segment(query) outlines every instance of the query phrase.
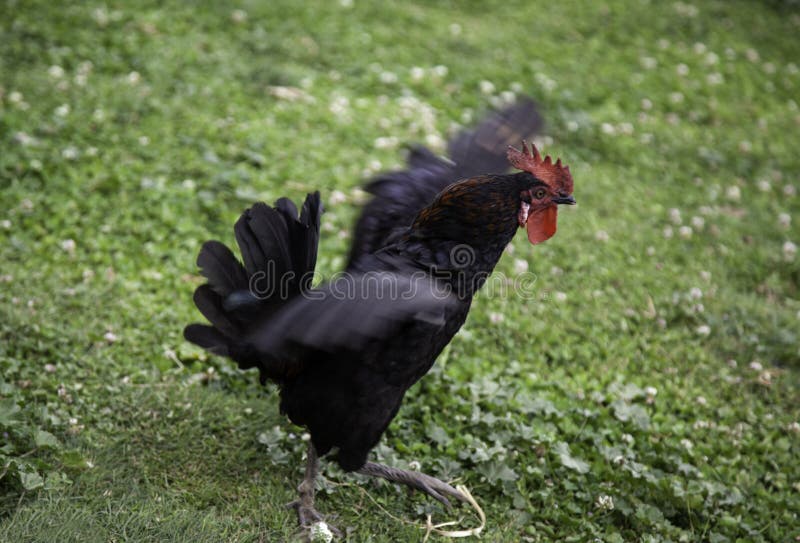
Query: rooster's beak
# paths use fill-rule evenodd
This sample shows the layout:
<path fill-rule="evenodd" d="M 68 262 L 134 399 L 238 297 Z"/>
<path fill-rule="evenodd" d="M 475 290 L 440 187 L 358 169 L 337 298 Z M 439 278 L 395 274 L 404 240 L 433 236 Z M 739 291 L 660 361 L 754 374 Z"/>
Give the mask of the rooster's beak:
<path fill-rule="evenodd" d="M 566 196 L 558 196 L 553 198 L 552 201 L 553 203 L 558 204 L 575 205 L 576 201 L 572 195 Z"/>

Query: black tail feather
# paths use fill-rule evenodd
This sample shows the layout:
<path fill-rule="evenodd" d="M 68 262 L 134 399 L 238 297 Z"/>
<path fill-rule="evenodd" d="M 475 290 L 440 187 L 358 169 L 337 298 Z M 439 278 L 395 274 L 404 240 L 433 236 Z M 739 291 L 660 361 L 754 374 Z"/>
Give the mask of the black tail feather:
<path fill-rule="evenodd" d="M 208 285 L 223 298 L 235 291 L 247 288 L 248 282 L 247 272 L 229 248 L 220 242 L 212 240 L 204 243 L 198 256 L 197 263 L 202 275 L 208 279 Z"/>
<path fill-rule="evenodd" d="M 247 333 L 249 328 L 268 319 L 273 312 L 287 303 L 304 288 L 309 288 L 316 262 L 322 208 L 319 192 L 307 195 L 299 216 L 297 207 L 285 197 L 277 201 L 274 208 L 258 202 L 245 211 L 235 224 L 234 233 L 242 255 L 243 264 L 239 262 L 228 247 L 217 241 L 209 241 L 203 244 L 197 262 L 208 282 L 197 288 L 194 294 L 194 303 L 212 325 L 191 324 L 185 328 L 184 335 L 187 340 L 216 354 L 231 357 L 243 368 L 259 367 L 262 378 L 279 379 L 285 365 L 283 361 L 259 359 L 247 343 Z"/>
<path fill-rule="evenodd" d="M 249 277 L 257 273 L 268 274 L 283 277 L 291 266 L 291 259 L 289 247 L 289 239 L 287 223 L 283 214 L 263 203 L 258 203 L 246 210 L 234 226 L 234 232 L 242 254 L 243 261 Z"/>
<path fill-rule="evenodd" d="M 198 309 L 214 327 L 227 336 L 234 338 L 240 336 L 242 331 L 240 326 L 232 321 L 229 314 L 225 309 L 223 305 L 223 300 L 218 293 L 214 291 L 210 285 L 206 284 L 198 287 L 195 291 L 193 298 L 194 302 Z"/>
<path fill-rule="evenodd" d="M 230 356 L 230 351 L 229 345 L 230 339 L 217 329 L 211 326 L 200 324 L 190 324 L 184 328 L 184 338 L 188 341 L 197 345 L 214 354 L 221 356 Z"/>

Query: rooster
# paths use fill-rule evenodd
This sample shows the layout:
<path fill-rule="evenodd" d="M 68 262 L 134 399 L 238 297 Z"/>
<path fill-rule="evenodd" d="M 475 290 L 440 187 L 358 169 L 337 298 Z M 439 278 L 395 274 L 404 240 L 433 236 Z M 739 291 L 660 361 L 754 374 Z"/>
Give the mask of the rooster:
<path fill-rule="evenodd" d="M 211 324 L 191 324 L 183 331 L 186 339 L 218 355 L 230 357 L 243 369 L 258 368 L 261 382 L 273 381 L 280 389 L 280 410 L 294 423 L 307 429 L 310 435 L 305 475 L 293 505 L 303 528 L 322 520 L 314 505 L 314 487 L 321 457 L 328 455 L 347 471 L 381 478 L 417 489 L 449 506 L 451 499 L 466 501 L 466 497 L 451 485 L 423 473 L 398 469 L 368 461 L 368 455 L 396 415 L 406 391 L 431 369 L 434 361 L 464 323 L 474 295 L 492 271 L 516 231 L 523 226 L 532 245 L 542 242 L 555 235 L 558 205 L 575 203 L 570 169 L 523 142 L 521 151 L 509 146 L 538 128 L 540 118 L 532 101 L 523 100 L 488 118 L 472 132 L 464 132 L 449 143 L 450 162 L 439 158 L 423 147 L 412 148 L 406 170 L 381 175 L 366 187 L 373 196 L 357 223 L 345 275 L 312 289 L 322 209 L 319 193 L 309 194 L 299 212 L 289 199 L 279 199 L 273 208 L 260 202 L 245 211 L 234 227 L 243 263 L 222 242 L 205 242 L 196 261 L 207 282 L 195 290 L 194 303 Z M 520 171 L 508 174 L 487 173 L 507 169 L 507 161 Z"/>

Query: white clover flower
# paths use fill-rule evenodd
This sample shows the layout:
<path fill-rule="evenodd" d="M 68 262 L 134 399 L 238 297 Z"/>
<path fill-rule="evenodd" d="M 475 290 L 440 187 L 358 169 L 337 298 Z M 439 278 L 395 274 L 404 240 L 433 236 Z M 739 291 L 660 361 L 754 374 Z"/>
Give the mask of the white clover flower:
<path fill-rule="evenodd" d="M 425 136 L 425 140 L 427 145 L 432 148 L 437 149 L 443 148 L 445 143 L 444 139 L 440 135 L 436 133 L 430 133 Z"/>
<path fill-rule="evenodd" d="M 647 98 L 643 98 L 641 101 L 641 108 L 646 111 L 651 110 L 653 106 L 653 104 L 651 100 Z"/>
<path fill-rule="evenodd" d="M 739 187 L 735 185 L 733 185 L 726 188 L 726 198 L 731 201 L 738 202 L 741 198 L 741 191 Z"/>
<path fill-rule="evenodd" d="M 688 226 L 681 226 L 679 229 L 679 233 L 680 237 L 684 239 L 688 239 L 692 237 L 693 231 L 692 227 Z"/>
<path fill-rule="evenodd" d="M 780 213 L 778 219 L 779 224 L 782 228 L 787 229 L 790 227 L 791 223 L 791 216 L 787 213 Z"/>
<path fill-rule="evenodd" d="M 759 54 L 755 49 L 749 48 L 745 51 L 745 55 L 747 59 L 751 62 L 756 62 L 760 59 L 760 55 Z"/>
<path fill-rule="evenodd" d="M 529 264 L 527 260 L 521 259 L 514 259 L 513 269 L 516 274 L 519 274 L 527 272 L 529 268 Z"/>
<path fill-rule="evenodd" d="M 646 249 L 646 254 L 649 256 L 654 256 L 656 253 L 656 251 L 654 247 L 652 246 L 648 246 Z"/>
<path fill-rule="evenodd" d="M 34 145 L 38 143 L 36 139 L 28 134 L 22 131 L 14 133 L 13 139 L 23 146 L 30 146 Z"/>
<path fill-rule="evenodd" d="M 553 297 L 555 301 L 559 302 L 563 302 L 567 300 L 567 294 L 564 292 L 558 291 L 554 293 Z"/>
<path fill-rule="evenodd" d="M 11 229 L 12 225 L 11 221 L 7 219 L 3 219 L 5 220 L 0 221 L 0 228 L 6 229 L 7 230 Z"/>
<path fill-rule="evenodd" d="M 689 439 L 683 438 L 685 439 L 680 440 L 681 445 L 687 450 L 691 451 L 693 448 L 693 444 Z"/>
<path fill-rule="evenodd" d="M 629 433 L 626 433 L 622 434 L 621 439 L 624 443 L 628 445 L 632 445 L 635 441 L 634 437 L 630 434 Z"/>
<path fill-rule="evenodd" d="M 648 69 L 654 69 L 657 65 L 658 63 L 656 59 L 652 57 L 641 57 L 640 62 L 643 68 Z"/>
<path fill-rule="evenodd" d="M 740 151 L 744 153 L 748 153 L 752 151 L 752 144 L 749 140 L 744 140 L 740 142 L 738 147 Z"/>
<path fill-rule="evenodd" d="M 61 249 L 70 254 L 74 253 L 76 249 L 76 242 L 72 239 L 65 239 L 60 242 Z"/>
<path fill-rule="evenodd" d="M 755 371 L 759 371 L 759 372 L 763 370 L 763 366 L 762 365 L 759 361 L 755 360 L 750 362 L 749 367 L 751 370 Z"/>
<path fill-rule="evenodd" d="M 685 76 L 689 74 L 689 68 L 685 63 L 681 63 L 676 66 L 676 71 L 679 76 Z"/>
<path fill-rule="evenodd" d="M 64 70 L 61 66 L 53 65 L 48 68 L 48 75 L 53 78 L 58 79 L 62 78 L 65 74 Z"/>
<path fill-rule="evenodd" d="M 706 80 L 709 85 L 720 85 L 724 83 L 724 76 L 720 73 L 714 72 L 710 73 L 706 76 Z"/>
<path fill-rule="evenodd" d="M 765 179 L 762 179 L 757 182 L 757 187 L 763 192 L 767 192 L 771 189 L 771 185 L 769 181 Z"/>
<path fill-rule="evenodd" d="M 700 299 L 703 297 L 703 293 L 701 289 L 697 287 L 692 287 L 689 294 L 691 299 Z"/>
<path fill-rule="evenodd" d="M 422 67 L 415 66 L 410 69 L 410 76 L 413 81 L 419 81 L 423 79 L 425 75 L 425 71 Z"/>
<path fill-rule="evenodd" d="M 449 70 L 448 70 L 447 66 L 441 65 L 437 65 L 433 67 L 431 71 L 434 76 L 443 78 L 447 75 Z"/>
<path fill-rule="evenodd" d="M 392 136 L 388 136 L 386 137 L 381 137 L 377 138 L 374 142 L 374 146 L 378 149 L 386 149 L 395 147 L 398 143 L 397 138 Z"/>
<path fill-rule="evenodd" d="M 673 237 L 673 230 L 671 226 L 666 226 L 663 230 L 663 236 L 667 239 L 669 239 Z"/>
<path fill-rule="evenodd" d="M 695 18 L 699 13 L 699 9 L 695 6 L 691 4 L 682 2 L 676 2 L 672 5 L 678 15 L 689 18 Z"/>
<path fill-rule="evenodd" d="M 679 225 L 682 223 L 682 219 L 680 210 L 676 208 L 672 208 L 668 211 L 669 215 L 670 221 L 677 225 Z"/>
<path fill-rule="evenodd" d="M 707 325 L 701 325 L 696 328 L 696 333 L 701 336 L 706 336 L 710 335 L 711 331 L 711 328 Z"/>
<path fill-rule="evenodd" d="M 64 148 L 61 153 L 63 158 L 70 160 L 74 160 L 78 158 L 79 152 L 77 148 L 73 146 L 69 146 Z"/>
<path fill-rule="evenodd" d="M 87 60 L 80 63 L 77 68 L 77 73 L 80 74 L 85 75 L 91 72 L 93 68 L 93 62 Z"/>
<path fill-rule="evenodd" d="M 55 110 L 55 114 L 60 117 L 63 117 L 67 116 L 70 112 L 70 106 L 67 104 L 62 104 L 62 105 L 56 108 Z"/>
<path fill-rule="evenodd" d="M 482 80 L 479 84 L 480 92 L 486 95 L 494 94 L 495 90 L 495 85 L 490 81 L 486 80 Z"/>
<path fill-rule="evenodd" d="M 710 52 L 705 56 L 704 60 L 705 64 L 710 66 L 715 65 L 717 64 L 719 60 L 719 56 L 715 53 L 714 52 Z"/>
<path fill-rule="evenodd" d="M 681 103 L 684 101 L 684 95 L 680 92 L 673 92 L 669 94 L 669 98 L 671 102 L 676 104 Z"/>
<path fill-rule="evenodd" d="M 612 511 L 614 508 L 614 504 L 613 499 L 610 495 L 601 494 L 596 498 L 595 505 L 596 508 L 602 511 Z"/>
<path fill-rule="evenodd" d="M 628 122 L 623 122 L 618 125 L 619 131 L 623 134 L 628 135 L 632 135 L 634 131 L 634 127 L 632 123 Z"/>
<path fill-rule="evenodd" d="M 692 226 L 698 230 L 704 229 L 705 221 L 702 217 L 697 216 L 693 216 L 695 217 L 692 217 L 691 222 Z"/>
<path fill-rule="evenodd" d="M 787 430 L 794 433 L 800 433 L 800 424 L 796 420 L 788 425 L 787 426 Z"/>
<path fill-rule="evenodd" d="M 19 91 L 13 91 L 9 93 L 8 98 L 11 103 L 16 104 L 20 103 L 22 102 L 24 97 L 23 96 Z"/>
<path fill-rule="evenodd" d="M 235 9 L 231 14 L 231 19 L 234 23 L 239 24 L 246 22 L 248 15 L 245 11 L 240 9 Z"/>
<path fill-rule="evenodd" d="M 99 26 L 103 27 L 107 25 L 110 19 L 109 14 L 104 7 L 95 9 L 92 13 L 92 17 Z"/>
<path fill-rule="evenodd" d="M 699 405 L 703 406 L 707 405 L 707 399 L 703 396 L 697 396 L 695 400 Z"/>
<path fill-rule="evenodd" d="M 783 245 L 782 249 L 784 257 L 784 260 L 789 261 L 793 261 L 796 255 L 797 251 L 797 245 L 791 241 L 786 241 Z"/>
<path fill-rule="evenodd" d="M 382 71 L 379 77 L 380 81 L 385 84 L 393 84 L 397 82 L 398 78 L 396 74 L 392 72 L 388 71 Z"/>
<path fill-rule="evenodd" d="M 449 25 L 449 30 L 452 36 L 457 36 L 461 34 L 462 30 L 462 28 L 460 24 L 456 23 L 453 23 Z"/>
<path fill-rule="evenodd" d="M 602 242 L 606 242 L 609 240 L 609 236 L 607 232 L 603 230 L 601 230 L 596 232 L 595 237 L 596 240 Z"/>
<path fill-rule="evenodd" d="M 329 197 L 329 202 L 333 205 L 339 204 L 345 202 L 347 198 L 344 192 L 338 190 L 334 190 Z"/>
<path fill-rule="evenodd" d="M 119 339 L 117 335 L 110 331 L 108 331 L 103 336 L 105 340 L 109 343 L 113 343 L 117 341 Z"/>
<path fill-rule="evenodd" d="M 563 275 L 563 269 L 557 266 L 552 266 L 550 270 L 551 275 L 558 277 Z"/>
<path fill-rule="evenodd" d="M 645 392 L 647 396 L 653 397 L 657 396 L 658 392 L 657 388 L 652 386 L 648 386 L 646 387 L 645 388 Z"/>
<path fill-rule="evenodd" d="M 336 96 L 332 101 L 329 107 L 329 111 L 335 115 L 340 117 L 344 115 L 348 112 L 350 103 L 347 97 L 341 96 Z"/>
<path fill-rule="evenodd" d="M 700 42 L 695 42 L 693 45 L 693 50 L 696 54 L 700 55 L 706 52 L 707 48 L 707 47 L 704 43 Z"/>
<path fill-rule="evenodd" d="M 775 73 L 777 69 L 775 65 L 771 62 L 766 62 L 768 63 L 764 63 L 762 67 L 765 72 L 769 74 L 773 74 Z"/>
<path fill-rule="evenodd" d="M 608 123 L 602 123 L 601 126 L 601 131 L 605 134 L 609 135 L 613 135 L 617 132 L 615 128 L 612 124 Z"/>
<path fill-rule="evenodd" d="M 787 197 L 792 197 L 796 195 L 796 189 L 794 185 L 788 184 L 784 186 L 783 191 L 784 195 L 789 196 Z"/>
<path fill-rule="evenodd" d="M 579 129 L 579 125 L 576 121 L 572 120 L 571 120 L 567 122 L 566 126 L 567 130 L 571 132 L 575 132 Z"/>
<path fill-rule="evenodd" d="M 510 104 L 516 100 L 516 93 L 511 90 L 505 90 L 500 93 L 500 99 L 503 104 Z"/>
<path fill-rule="evenodd" d="M 330 543 L 333 539 L 333 533 L 324 521 L 320 521 L 311 526 L 309 533 L 309 538 L 312 543 Z"/>

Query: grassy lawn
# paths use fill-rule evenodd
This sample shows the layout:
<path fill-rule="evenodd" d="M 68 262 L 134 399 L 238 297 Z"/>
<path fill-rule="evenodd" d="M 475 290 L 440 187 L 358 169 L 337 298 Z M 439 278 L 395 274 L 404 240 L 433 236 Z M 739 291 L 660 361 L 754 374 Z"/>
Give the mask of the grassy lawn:
<path fill-rule="evenodd" d="M 538 276 L 533 298 L 491 290 L 478 296 L 465 326 L 428 376 L 413 389 L 374 456 L 401 467 L 416 463 L 428 472 L 466 484 L 487 513 L 484 541 L 793 541 L 800 538 L 800 202 L 800 15 L 790 2 L 723 1 L 691 2 L 621 1 L 382 3 L 354 1 L 209 3 L 153 2 L 64 3 L 0 0 L 0 542 L 283 541 L 295 535 L 295 513 L 284 508 L 302 475 L 303 432 L 278 415 L 275 390 L 184 343 L 181 327 L 200 318 L 191 302 L 197 249 L 209 237 L 232 243 L 232 223 L 249 203 L 320 190 L 327 208 L 318 271 L 327 276 L 341 269 L 362 195 L 357 188 L 371 173 L 401 165 L 405 142 L 424 142 L 441 151 L 449 132 L 517 93 L 536 97 L 548 124 L 540 146 L 571 165 L 579 205 L 563 211 L 557 236 L 533 248 L 520 234 L 497 267 L 509 276 L 526 269 Z M 359 479 L 326 465 L 318 507 L 353 541 L 419 541 L 428 512 L 436 523 L 458 518 L 466 528 L 478 522 L 466 507 L 448 513 L 432 501 L 388 485 Z"/>

